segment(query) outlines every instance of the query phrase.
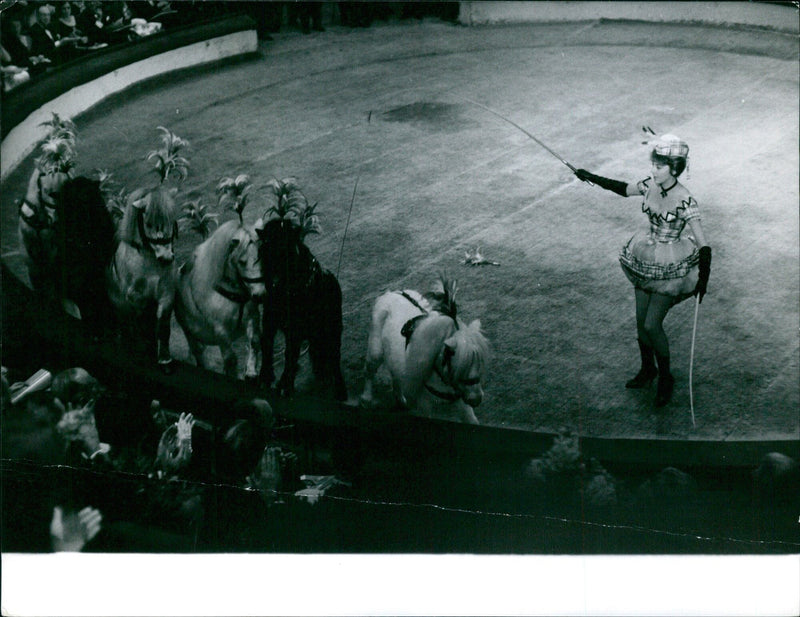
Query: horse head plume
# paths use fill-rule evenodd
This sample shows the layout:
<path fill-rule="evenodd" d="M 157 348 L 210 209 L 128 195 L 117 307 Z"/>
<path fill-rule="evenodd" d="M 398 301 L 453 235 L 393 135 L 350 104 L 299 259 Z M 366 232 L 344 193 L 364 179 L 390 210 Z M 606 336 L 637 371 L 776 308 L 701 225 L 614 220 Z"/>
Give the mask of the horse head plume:
<path fill-rule="evenodd" d="M 216 190 L 218 197 L 218 207 L 229 207 L 238 214 L 240 222 L 242 222 L 242 213 L 247 204 L 247 201 L 252 185 L 249 175 L 244 174 L 240 174 L 234 178 L 228 177 L 222 178 L 217 185 Z"/>
<path fill-rule="evenodd" d="M 425 298 L 430 302 L 433 309 L 445 315 L 451 317 L 458 325 L 457 316 L 457 305 L 455 299 L 458 287 L 456 279 L 451 279 L 442 273 L 429 292 L 425 294 Z"/>
<path fill-rule="evenodd" d="M 57 112 L 51 112 L 52 116 L 50 120 L 39 124 L 39 127 L 47 127 L 47 135 L 46 139 L 50 139 L 55 138 L 64 140 L 70 142 L 74 147 L 77 136 L 77 130 L 75 125 L 70 119 L 62 119 Z"/>
<path fill-rule="evenodd" d="M 315 210 L 318 203 L 309 206 L 307 199 L 299 187 L 295 178 L 291 177 L 280 180 L 272 179 L 268 184 L 277 198 L 276 204 L 267 210 L 262 220 L 263 225 L 273 220 L 283 220 L 299 231 L 301 241 L 307 235 L 314 233 L 320 233 L 321 229 Z"/>
<path fill-rule="evenodd" d="M 148 160 L 155 159 L 154 170 L 159 176 L 161 183 L 164 183 L 173 172 L 177 175 L 180 181 L 186 178 L 190 165 L 188 160 L 184 156 L 180 155 L 180 150 L 189 146 L 189 142 L 177 136 L 172 131 L 162 126 L 156 128 L 162 132 L 162 148 L 150 151 L 145 158 Z"/>
<path fill-rule="evenodd" d="M 41 148 L 42 155 L 36 159 L 36 166 L 43 174 L 58 173 L 68 173 L 74 166 L 75 152 L 74 147 L 74 143 L 66 139 L 58 137 L 50 137 L 42 143 Z"/>
<path fill-rule="evenodd" d="M 183 204 L 181 220 L 186 221 L 185 226 L 199 234 L 204 240 L 208 238 L 212 230 L 212 228 L 218 226 L 218 222 L 219 214 L 210 212 L 200 198 L 194 200 L 190 200 Z"/>

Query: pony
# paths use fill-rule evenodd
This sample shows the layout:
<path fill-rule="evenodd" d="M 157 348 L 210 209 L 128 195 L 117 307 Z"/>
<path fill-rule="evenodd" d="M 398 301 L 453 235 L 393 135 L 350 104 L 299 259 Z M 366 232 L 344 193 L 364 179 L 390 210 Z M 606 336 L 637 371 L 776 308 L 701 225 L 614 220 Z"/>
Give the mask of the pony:
<path fill-rule="evenodd" d="M 146 353 L 156 356 L 159 365 L 166 371 L 171 362 L 169 341 L 177 278 L 173 245 L 178 233 L 177 221 L 179 214 L 174 197 L 175 190 L 160 185 L 150 190 L 137 189 L 130 194 L 117 230 L 117 246 L 106 274 L 108 292 L 122 325 L 131 341 L 144 343 Z"/>
<path fill-rule="evenodd" d="M 199 366 L 204 366 L 203 353 L 206 345 L 218 345 L 223 355 L 225 375 L 237 377 L 237 360 L 232 343 L 243 335 L 247 336 L 248 350 L 245 378 L 254 380 L 258 377 L 260 349 L 260 299 L 266 292 L 263 273 L 259 261 L 258 239 L 254 231 L 237 221 L 227 221 L 193 251 L 192 258 L 179 269 L 175 309 L 176 318 L 186 336 L 191 351 Z"/>
<path fill-rule="evenodd" d="M 455 282 L 442 278 L 439 285 L 424 296 L 415 290 L 387 291 L 376 299 L 372 312 L 365 366 L 365 382 L 359 403 L 364 407 L 374 407 L 373 387 L 378 367 L 385 365 L 391 377 L 394 395 L 401 406 L 417 414 L 428 417 L 443 415 L 455 416 L 468 423 L 478 424 L 474 410 L 483 399 L 482 381 L 489 349 L 487 340 L 481 331 L 479 319 L 467 325 L 458 317 L 454 299 L 456 289 Z"/>
<path fill-rule="evenodd" d="M 114 326 L 114 311 L 109 299 L 105 283 L 105 271 L 115 250 L 114 227 L 112 218 L 106 207 L 99 181 L 82 176 L 65 180 L 57 200 L 59 215 L 53 226 L 54 263 L 49 273 L 57 296 L 65 305 L 71 301 L 78 309 L 80 318 L 89 331 L 97 337 L 112 333 Z"/>
<path fill-rule="evenodd" d="M 321 383 L 332 385 L 335 398 L 341 401 L 347 400 L 347 393 L 341 369 L 342 293 L 336 275 L 322 267 L 303 241 L 303 229 L 289 218 L 281 217 L 258 223 L 257 230 L 261 243 L 261 259 L 267 285 L 262 322 L 262 361 L 261 378 L 270 386 L 275 379 L 272 361 L 275 335 L 279 330 L 284 333 L 285 343 L 284 370 L 276 386 L 280 393 L 287 396 L 293 394 L 301 345 L 306 340 L 309 344 L 309 356 L 315 378 Z"/>
<path fill-rule="evenodd" d="M 56 260 L 56 248 L 53 241 L 54 227 L 58 219 L 59 203 L 61 191 L 66 181 L 72 177 L 71 168 L 54 166 L 49 169 L 38 163 L 29 180 L 25 196 L 19 204 L 18 229 L 20 244 L 24 251 L 30 282 L 34 290 L 41 290 L 47 285 L 48 275 Z"/>

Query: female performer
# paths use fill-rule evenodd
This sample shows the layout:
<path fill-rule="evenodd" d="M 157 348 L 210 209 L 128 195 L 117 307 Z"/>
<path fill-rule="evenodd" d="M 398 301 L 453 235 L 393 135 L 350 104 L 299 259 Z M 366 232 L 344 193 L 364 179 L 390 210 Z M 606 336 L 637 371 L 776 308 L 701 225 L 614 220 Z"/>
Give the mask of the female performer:
<path fill-rule="evenodd" d="M 623 271 L 634 286 L 638 340 L 641 356 L 641 367 L 638 373 L 626 383 L 626 388 L 645 388 L 658 376 L 656 407 L 662 407 L 670 401 L 674 382 L 670 369 L 669 343 L 663 328 L 664 317 L 672 306 L 693 295 L 701 301 L 706 292 L 710 272 L 711 248 L 707 245 L 700 222 L 700 213 L 695 199 L 677 179 L 686 168 L 689 149 L 686 143 L 674 135 L 666 134 L 655 141 L 650 156 L 652 167 L 651 176 L 635 184 L 601 177 L 582 169 L 575 171 L 577 177 L 625 197 L 639 195 L 644 197 L 641 209 L 648 216 L 649 228 L 646 232 L 634 235 L 622 249 L 619 258 Z M 688 222 L 690 233 L 684 233 Z"/>

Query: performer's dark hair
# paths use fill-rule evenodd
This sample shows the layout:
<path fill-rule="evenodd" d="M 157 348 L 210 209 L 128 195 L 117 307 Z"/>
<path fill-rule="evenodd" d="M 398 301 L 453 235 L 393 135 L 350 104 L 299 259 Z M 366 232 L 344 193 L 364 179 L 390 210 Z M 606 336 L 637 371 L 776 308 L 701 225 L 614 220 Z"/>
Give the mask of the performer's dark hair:
<path fill-rule="evenodd" d="M 669 165 L 672 175 L 677 178 L 682 174 L 686 167 L 686 157 L 671 157 L 657 154 L 655 151 L 651 151 L 651 161 L 663 165 Z"/>

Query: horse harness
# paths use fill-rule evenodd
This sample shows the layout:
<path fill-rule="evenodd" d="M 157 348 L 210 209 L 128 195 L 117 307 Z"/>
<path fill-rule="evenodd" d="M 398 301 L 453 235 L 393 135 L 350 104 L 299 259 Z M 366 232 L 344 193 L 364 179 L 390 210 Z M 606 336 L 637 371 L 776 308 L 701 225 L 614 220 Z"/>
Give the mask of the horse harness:
<path fill-rule="evenodd" d="M 27 196 L 20 202 L 19 209 L 19 215 L 22 220 L 39 234 L 44 230 L 52 227 L 51 220 L 46 211 L 48 207 L 43 198 L 41 182 L 41 174 L 37 178 L 37 194 L 39 198 L 39 204 L 35 204 L 28 200 Z M 55 203 L 51 209 L 55 210 Z"/>
<path fill-rule="evenodd" d="M 445 345 L 442 355 L 441 363 L 434 362 L 434 372 L 445 387 L 450 388 L 453 392 L 444 392 L 428 382 L 424 383 L 426 390 L 436 397 L 449 402 L 455 402 L 462 397 L 452 383 L 452 358 L 455 352 Z M 421 306 L 417 300 L 404 291 L 400 291 L 399 294 L 420 310 L 422 314 L 411 318 L 401 327 L 401 335 L 405 338 L 407 347 L 418 324 L 431 313 Z M 456 318 L 452 317 L 455 329 L 460 329 Z M 471 379 L 464 382 L 470 386 L 476 381 Z M 449 372 L 449 378 L 444 375 Z"/>
<path fill-rule="evenodd" d="M 239 312 L 237 322 L 241 323 L 245 306 L 252 296 L 246 286 L 249 283 L 265 282 L 265 276 L 253 277 L 248 277 L 244 276 L 237 270 L 235 279 L 228 277 L 223 277 L 221 281 L 214 286 L 214 290 L 227 299 L 239 305 Z"/>

